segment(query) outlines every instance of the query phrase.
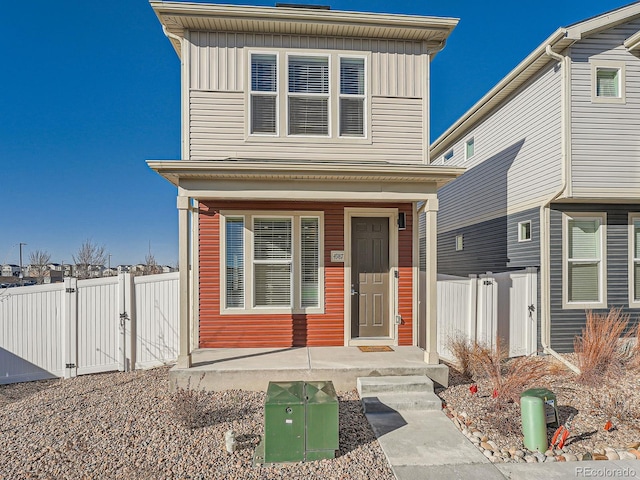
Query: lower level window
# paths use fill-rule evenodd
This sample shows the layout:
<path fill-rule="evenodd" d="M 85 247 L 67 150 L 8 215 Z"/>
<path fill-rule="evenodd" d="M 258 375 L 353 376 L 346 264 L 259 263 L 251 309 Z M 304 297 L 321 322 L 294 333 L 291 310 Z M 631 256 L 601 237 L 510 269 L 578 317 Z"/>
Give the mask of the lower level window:
<path fill-rule="evenodd" d="M 630 217 L 630 237 L 629 241 L 630 263 L 630 279 L 629 283 L 630 293 L 630 304 L 636 307 L 640 306 L 640 214 L 632 214 Z"/>
<path fill-rule="evenodd" d="M 605 269 L 604 265 L 605 215 L 583 214 L 566 214 L 565 218 L 563 235 L 565 239 L 565 299 L 567 304 L 575 304 L 581 308 L 591 305 L 598 305 L 605 304 Z"/>
<path fill-rule="evenodd" d="M 264 213 L 242 214 L 224 213 L 223 218 L 226 242 L 223 246 L 226 265 L 226 283 L 223 290 L 225 297 L 223 304 L 227 310 L 261 311 L 265 309 L 289 311 L 310 312 L 320 309 L 322 296 L 320 280 L 322 267 L 321 228 L 321 213 L 316 216 L 293 212 L 281 212 L 273 215 Z"/>

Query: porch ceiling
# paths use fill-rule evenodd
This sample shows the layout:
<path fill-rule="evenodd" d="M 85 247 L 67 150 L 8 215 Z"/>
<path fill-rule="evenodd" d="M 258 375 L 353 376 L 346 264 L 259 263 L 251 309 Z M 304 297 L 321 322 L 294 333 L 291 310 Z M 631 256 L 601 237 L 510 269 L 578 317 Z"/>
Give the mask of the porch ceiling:
<path fill-rule="evenodd" d="M 383 163 L 344 163 L 338 162 L 316 163 L 297 163 L 273 161 L 260 161 L 239 159 L 219 161 L 147 161 L 148 166 L 175 185 L 187 191 L 189 196 L 201 199 L 284 199 L 301 200 L 305 199 L 330 200 L 378 200 L 417 201 L 436 193 L 437 189 L 461 175 L 465 169 L 439 166 Z"/>

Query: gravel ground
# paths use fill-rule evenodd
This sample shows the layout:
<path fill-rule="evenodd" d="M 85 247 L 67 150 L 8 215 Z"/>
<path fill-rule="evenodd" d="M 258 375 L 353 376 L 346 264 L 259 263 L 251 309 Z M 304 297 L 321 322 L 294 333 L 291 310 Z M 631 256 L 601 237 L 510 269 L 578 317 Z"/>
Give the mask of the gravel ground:
<path fill-rule="evenodd" d="M 231 391 L 204 394 L 197 428 L 190 429 L 176 416 L 172 394 L 168 392 L 168 367 L 144 371 L 90 375 L 68 380 L 55 380 L 0 386 L 0 442 L 2 446 L 1 479 L 43 478 L 60 479 L 119 479 L 188 479 L 314 478 L 331 479 L 394 479 L 383 453 L 362 411 L 356 390 L 338 393 L 340 414 L 340 450 L 336 459 L 305 463 L 252 466 L 253 451 L 263 431 L 263 417 L 264 393 Z M 239 449 L 231 455 L 226 452 L 224 435 L 229 429 L 236 432 Z"/>
<path fill-rule="evenodd" d="M 544 387 L 554 392 L 558 399 L 560 421 L 565 422 L 570 414 L 574 415 L 569 429 L 571 433 L 565 445 L 564 451 L 575 455 L 599 453 L 609 448 L 620 450 L 638 449 L 640 438 L 640 376 L 638 370 L 627 370 L 620 377 L 610 381 L 604 378 L 599 385 L 590 387 L 575 382 L 575 375 L 549 356 L 545 358 L 552 364 L 551 373 L 527 388 Z M 509 403 L 500 408 L 492 397 L 492 388 L 488 380 L 471 381 L 460 376 L 451 366 L 450 387 L 437 392 L 449 408 L 445 412 L 451 417 L 450 410 L 454 410 L 454 416 L 464 413 L 463 418 L 476 429 L 497 445 L 498 449 L 523 449 L 523 443 L 519 403 Z M 479 391 L 472 396 L 469 387 L 475 383 Z M 549 441 L 556 429 L 549 425 L 548 430 Z M 604 427 L 611 420 L 612 428 L 607 432 Z"/>

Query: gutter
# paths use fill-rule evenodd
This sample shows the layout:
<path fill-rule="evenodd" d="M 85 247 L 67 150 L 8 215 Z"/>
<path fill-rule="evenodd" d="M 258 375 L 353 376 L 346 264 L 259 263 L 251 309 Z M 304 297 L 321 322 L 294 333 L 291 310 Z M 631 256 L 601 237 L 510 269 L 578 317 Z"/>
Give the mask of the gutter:
<path fill-rule="evenodd" d="M 564 194 L 568 189 L 568 168 L 570 164 L 571 152 L 571 143 L 570 126 L 571 116 L 570 108 L 571 90 L 569 74 L 570 58 L 553 51 L 549 43 L 545 49 L 545 54 L 561 64 L 562 74 L 561 83 L 562 87 L 561 100 L 561 185 L 559 190 L 549 197 L 547 201 L 540 206 L 540 223 L 541 287 L 541 343 L 544 353 L 549 354 L 560 361 L 576 374 L 581 374 L 580 369 L 568 361 L 550 347 L 551 332 L 550 293 L 550 204 Z"/>

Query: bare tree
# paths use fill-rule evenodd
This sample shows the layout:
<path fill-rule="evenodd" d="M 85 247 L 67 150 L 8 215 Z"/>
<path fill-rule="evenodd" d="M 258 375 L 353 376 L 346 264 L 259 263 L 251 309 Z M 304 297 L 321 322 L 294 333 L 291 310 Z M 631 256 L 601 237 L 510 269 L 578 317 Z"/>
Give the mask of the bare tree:
<path fill-rule="evenodd" d="M 38 284 L 42 284 L 44 282 L 44 278 L 47 271 L 47 266 L 50 262 L 51 256 L 47 251 L 41 250 L 34 250 L 29 255 L 30 270 L 29 275 L 35 278 Z"/>
<path fill-rule="evenodd" d="M 161 273 L 161 268 L 158 264 L 153 254 L 149 252 L 145 257 L 143 275 L 151 275 Z"/>
<path fill-rule="evenodd" d="M 83 243 L 76 253 L 76 254 L 72 256 L 76 269 L 76 276 L 80 279 L 85 279 L 90 277 L 91 273 L 91 267 L 104 265 L 106 261 L 106 254 L 104 246 L 98 246 L 89 239 L 86 239 Z"/>

